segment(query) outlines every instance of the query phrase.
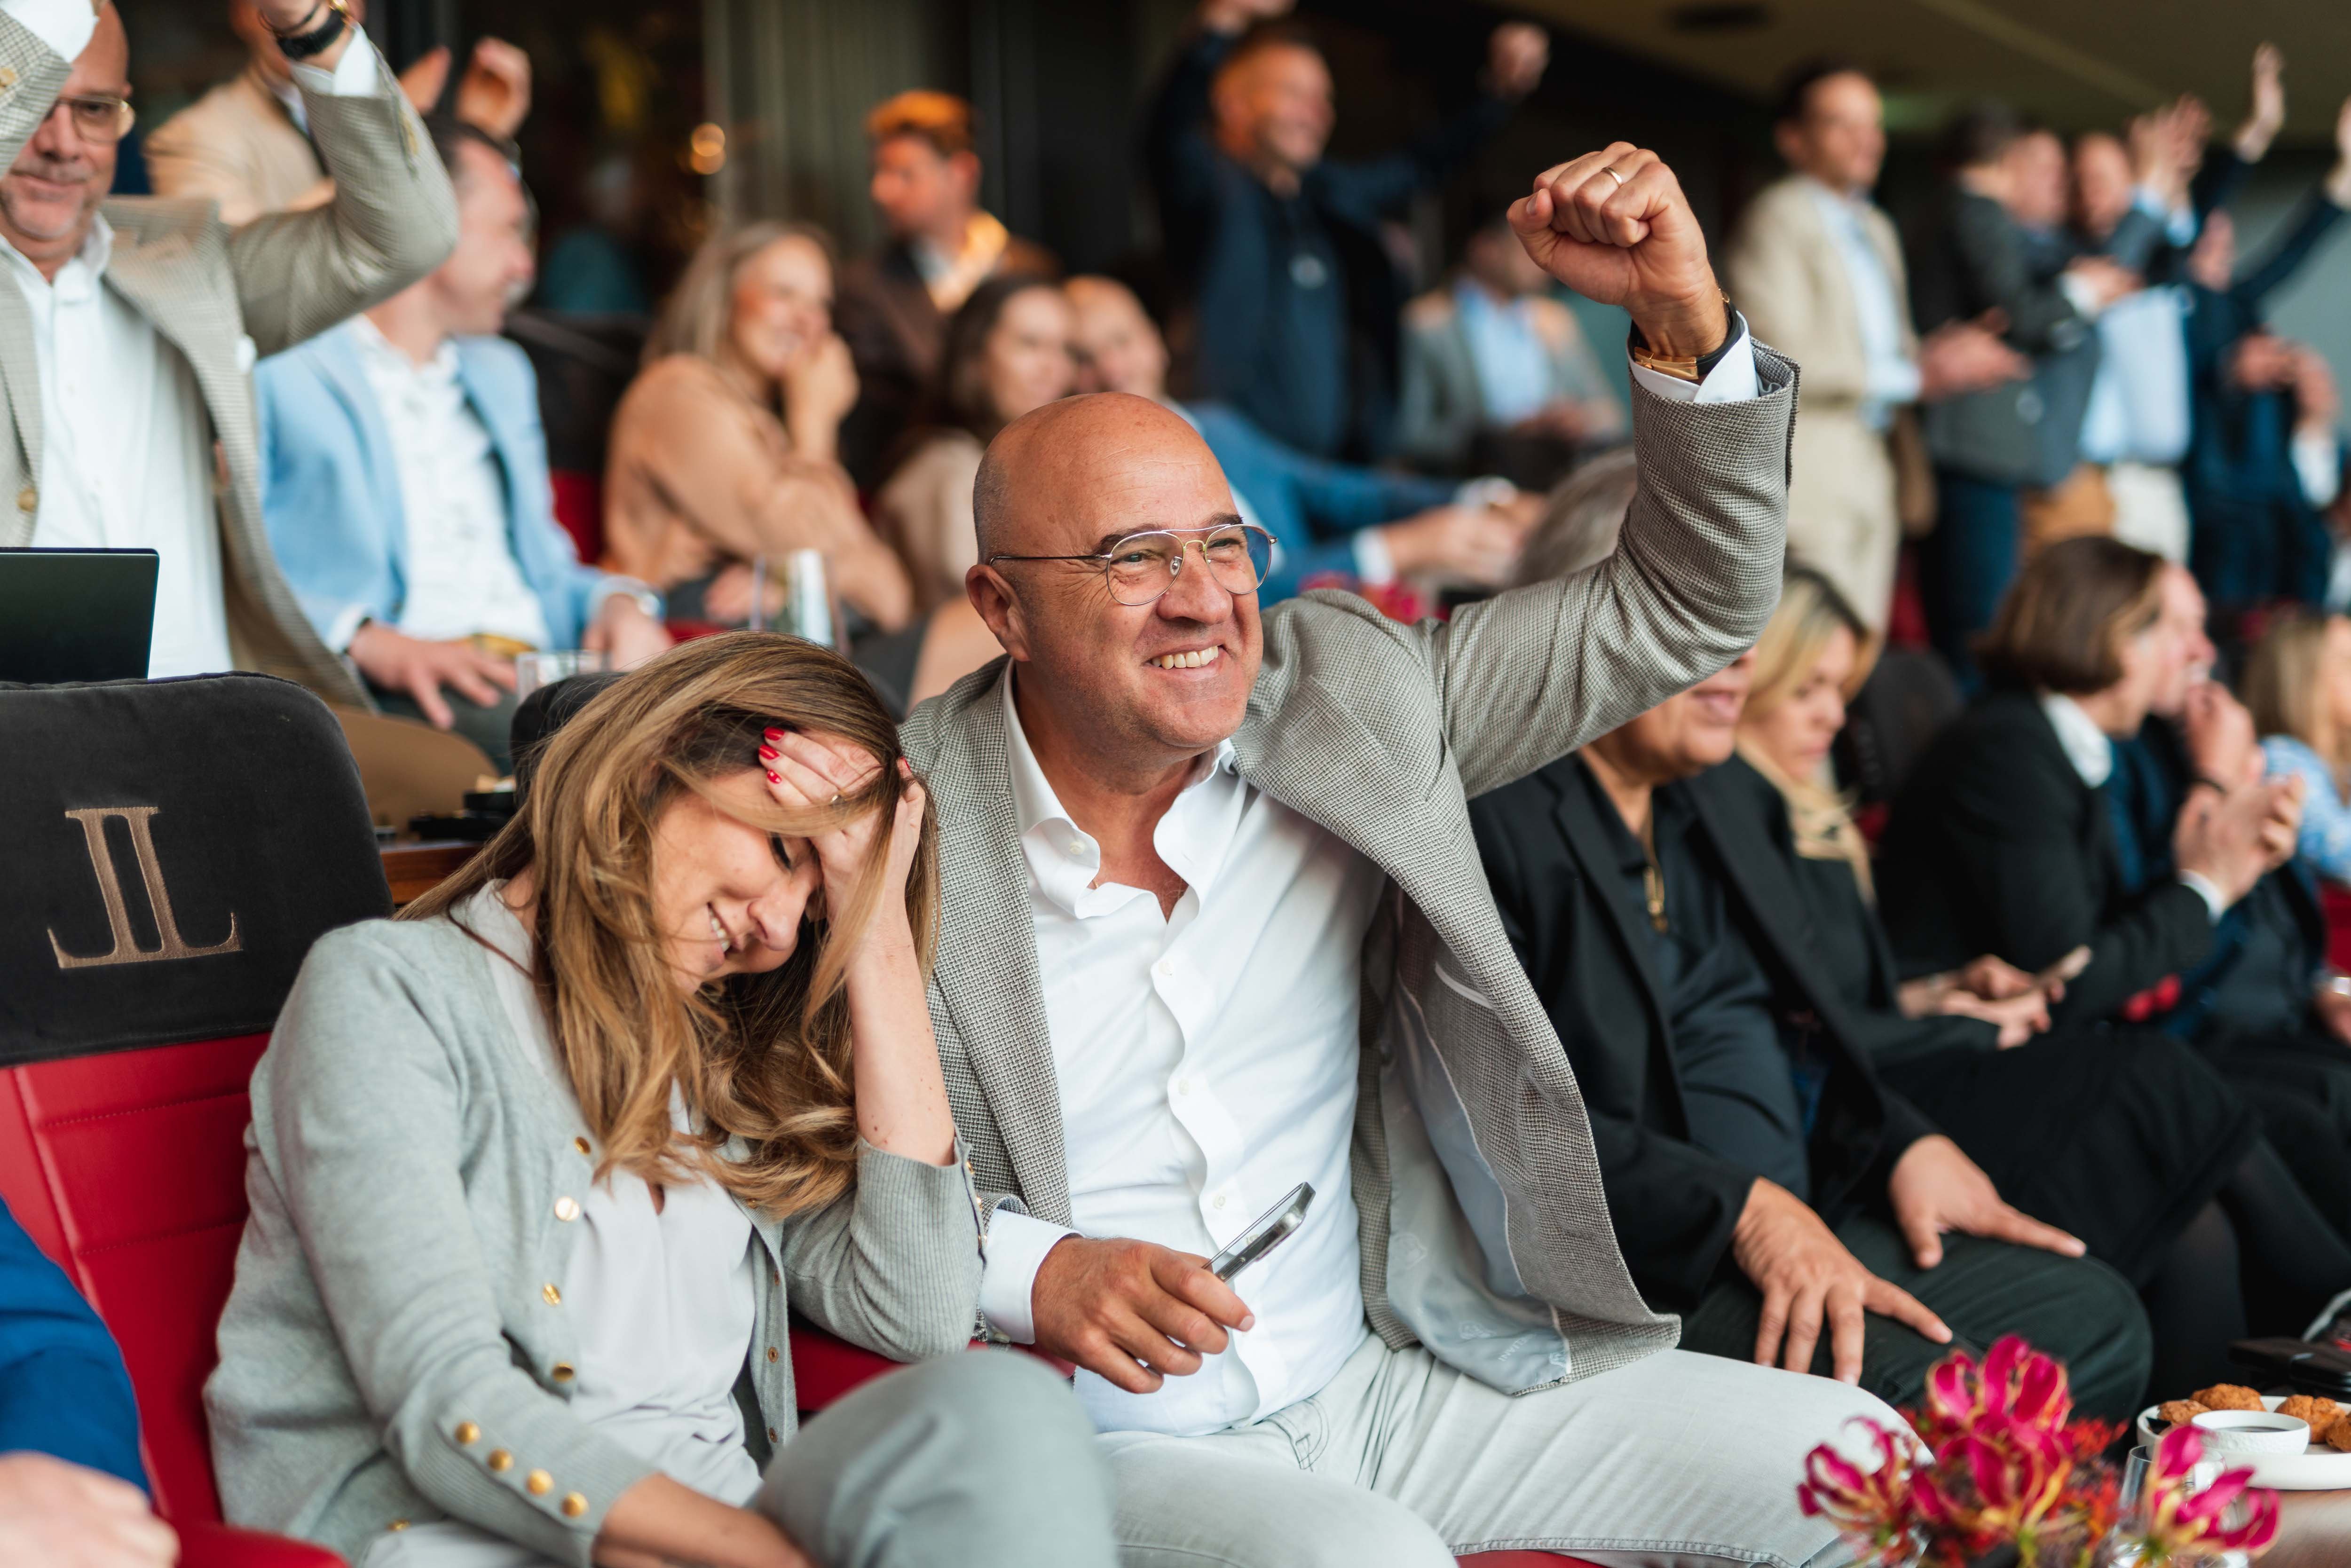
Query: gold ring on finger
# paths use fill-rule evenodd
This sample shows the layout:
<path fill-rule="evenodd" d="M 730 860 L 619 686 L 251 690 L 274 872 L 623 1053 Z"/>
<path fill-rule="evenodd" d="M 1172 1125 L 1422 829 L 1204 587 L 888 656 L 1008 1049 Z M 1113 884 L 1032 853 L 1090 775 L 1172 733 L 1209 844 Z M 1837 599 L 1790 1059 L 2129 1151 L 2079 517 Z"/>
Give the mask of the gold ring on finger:
<path fill-rule="evenodd" d="M 1627 183 L 1626 178 L 1612 166 L 1604 166 L 1602 172 L 1608 174 L 1614 179 L 1620 189 Z"/>
<path fill-rule="evenodd" d="M 841 802 L 841 796 L 837 790 L 832 796 L 829 803 L 829 807 L 837 808 Z"/>

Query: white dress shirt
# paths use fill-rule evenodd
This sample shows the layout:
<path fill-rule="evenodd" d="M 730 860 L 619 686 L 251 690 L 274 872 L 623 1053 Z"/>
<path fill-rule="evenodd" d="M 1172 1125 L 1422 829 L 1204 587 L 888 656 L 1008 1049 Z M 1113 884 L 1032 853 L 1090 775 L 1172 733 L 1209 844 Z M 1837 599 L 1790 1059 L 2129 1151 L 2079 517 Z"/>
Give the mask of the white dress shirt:
<path fill-rule="evenodd" d="M 567 1413 L 660 1468 L 671 1479 L 718 1500 L 742 1507 L 758 1492 L 762 1476 L 746 1446 L 743 1412 L 731 1392 L 757 1331 L 757 1296 L 752 1222 L 728 1194 L 710 1181 L 667 1185 L 659 1209 L 641 1177 L 618 1170 L 582 1193 L 577 1240 L 559 1287 L 559 1300 L 576 1333 L 578 1372 Z M 475 894 L 462 912 L 465 924 L 494 949 L 482 954 L 518 1047 L 547 1070 L 561 1095 L 570 1096 L 535 987 L 528 975 L 533 942 L 528 930 L 499 896 L 500 881 Z M 383 1534 L 360 1561 L 362 1568 L 548 1568 L 544 1556 L 469 1523 L 447 1519 Z M 673 1091 L 673 1121 L 687 1126 L 684 1098 Z"/>
<path fill-rule="evenodd" d="M 1896 406 L 1917 400 L 1921 385 L 1919 366 L 1903 348 L 1903 326 L 1907 312 L 1871 235 L 1864 214 L 1868 204 L 1866 197 L 1850 196 L 1813 180 L 1813 193 L 1844 271 L 1858 321 L 1865 367 L 1865 392 L 1860 416 L 1870 428 L 1882 431 L 1890 425 Z"/>
<path fill-rule="evenodd" d="M 2088 788 L 2098 790 L 2110 778 L 2115 765 L 2114 742 L 2073 697 L 2059 693 L 2044 691 L 2038 699 L 2069 763 Z M 2217 924 L 2229 906 L 2216 883 L 2197 872 L 2180 872 L 2176 879 L 2197 893 L 2205 904 L 2210 919 Z"/>
<path fill-rule="evenodd" d="M 544 649 L 551 644 L 544 607 L 524 580 L 511 545 L 507 480 L 488 432 L 469 402 L 454 343 L 444 340 L 433 360 L 419 365 L 361 315 L 348 326 L 378 405 L 393 453 L 405 531 L 399 632 L 431 641 L 453 641 L 487 632 Z M 361 613 L 355 611 L 331 629 L 330 644 L 346 648 Z"/>
<path fill-rule="evenodd" d="M 99 215 L 81 249 L 49 279 L 11 245 L 0 240 L 8 272 L 27 307 L 40 386 L 42 445 L 32 544 L 37 548 L 154 549 L 160 561 L 148 674 L 162 678 L 232 668 L 225 605 L 222 548 L 213 486 L 210 419 L 191 366 L 141 313 L 105 283 L 113 234 Z M 0 6 L 68 62 L 79 56 L 95 26 L 88 0 L 0 0 Z M 378 91 L 382 67 L 363 37 L 357 37 L 333 72 L 297 66 L 297 76 L 314 92 L 358 96 Z"/>
<path fill-rule="evenodd" d="M 1191 1376 L 1170 1376 L 1157 1394 L 1134 1396 L 1082 1370 L 1076 1388 L 1099 1429 L 1201 1434 L 1265 1416 L 1319 1392 L 1360 1343 L 1365 1330 L 1349 1162 L 1358 1074 L 1360 950 L 1384 878 L 1372 862 L 1238 777 L 1230 744 L 1221 746 L 1169 808 L 1154 834 L 1157 853 L 1188 885 L 1169 917 L 1144 889 L 1101 883 L 1101 846 L 1068 819 L 1024 737 L 1007 674 L 997 696 L 1005 706 L 1014 806 L 1031 876 L 1030 904 L 1058 1083 L 1076 1235 L 1141 1239 L 1207 1256 L 1229 1243 L 1301 1180 L 1313 1183 L 1317 1196 L 1301 1228 L 1234 1282 L 1257 1323 Z M 990 1226 L 979 1305 L 996 1328 L 1024 1343 L 1033 1339 L 1029 1293 L 1043 1254 L 1071 1231 L 1000 1208 Z"/>

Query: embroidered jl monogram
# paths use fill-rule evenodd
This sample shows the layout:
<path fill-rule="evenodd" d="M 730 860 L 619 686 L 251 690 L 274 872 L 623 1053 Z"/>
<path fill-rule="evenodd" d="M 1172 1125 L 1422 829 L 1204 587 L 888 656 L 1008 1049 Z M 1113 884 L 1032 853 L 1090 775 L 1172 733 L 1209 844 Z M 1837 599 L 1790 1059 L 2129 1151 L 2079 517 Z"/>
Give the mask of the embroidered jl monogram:
<path fill-rule="evenodd" d="M 241 950 L 235 915 L 231 911 L 226 938 L 208 946 L 190 947 L 179 932 L 152 837 L 150 820 L 160 808 L 140 807 L 76 809 L 64 814 L 80 823 L 102 895 L 113 944 L 110 953 L 81 957 L 67 954 L 53 929 L 47 933 L 60 969 L 68 969 L 222 955 Z M 152 950 L 137 946 L 118 873 L 105 838 L 105 821 L 119 816 L 128 827 L 161 944 Z"/>

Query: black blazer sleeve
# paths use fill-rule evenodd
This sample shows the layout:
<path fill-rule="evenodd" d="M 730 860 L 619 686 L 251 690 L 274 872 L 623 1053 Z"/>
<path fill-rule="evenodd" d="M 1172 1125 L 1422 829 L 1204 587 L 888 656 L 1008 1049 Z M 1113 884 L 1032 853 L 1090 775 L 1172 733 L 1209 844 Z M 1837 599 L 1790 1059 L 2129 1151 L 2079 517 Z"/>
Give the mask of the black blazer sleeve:
<path fill-rule="evenodd" d="M 1552 816 L 1553 795 L 1542 774 L 1471 801 L 1471 817 L 1503 925 L 1557 1032 L 1583 1096 L 1614 1228 L 1633 1277 L 1654 1306 L 1677 1311 L 1694 1305 L 1722 1263 L 1755 1176 L 1647 1123 L 1647 1069 L 1654 1033 L 1640 982 L 1627 967 L 1619 945 L 1599 924 L 1606 919 Z"/>

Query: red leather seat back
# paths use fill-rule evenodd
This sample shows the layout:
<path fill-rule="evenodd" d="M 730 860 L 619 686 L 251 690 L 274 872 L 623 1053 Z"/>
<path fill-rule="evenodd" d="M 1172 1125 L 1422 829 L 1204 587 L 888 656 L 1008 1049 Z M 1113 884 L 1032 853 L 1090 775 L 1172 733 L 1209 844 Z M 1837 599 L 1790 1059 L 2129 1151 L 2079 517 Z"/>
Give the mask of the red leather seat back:
<path fill-rule="evenodd" d="M 142 1446 L 159 1511 L 171 1519 L 218 1520 L 201 1392 L 217 1359 L 214 1331 L 232 1283 L 235 1258 L 246 1213 L 244 1134 L 249 1116 L 246 1083 L 267 1037 L 252 1036 L 22 1065 L 0 1071 L 0 1197 L 109 1324 L 122 1350 L 140 1406 Z"/>
<path fill-rule="evenodd" d="M 601 474 L 562 470 L 550 473 L 553 511 L 557 519 L 572 539 L 580 561 L 591 566 L 600 563 L 604 553 L 603 486 Z"/>

